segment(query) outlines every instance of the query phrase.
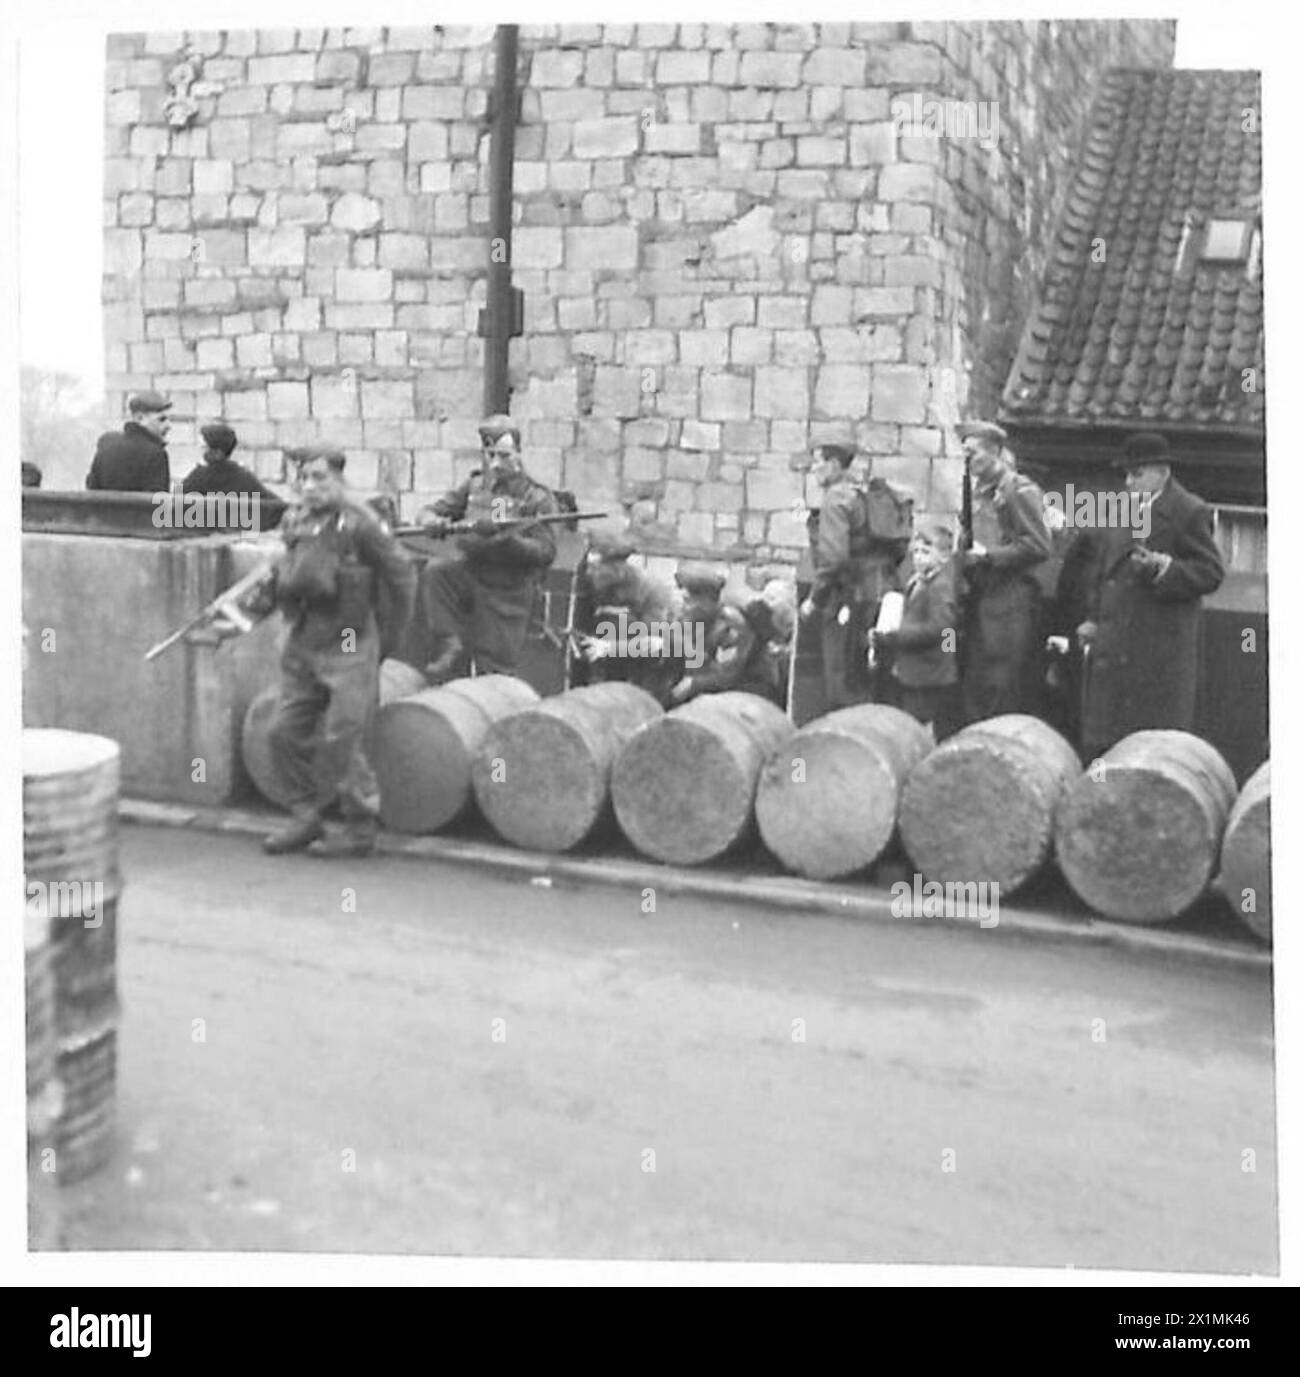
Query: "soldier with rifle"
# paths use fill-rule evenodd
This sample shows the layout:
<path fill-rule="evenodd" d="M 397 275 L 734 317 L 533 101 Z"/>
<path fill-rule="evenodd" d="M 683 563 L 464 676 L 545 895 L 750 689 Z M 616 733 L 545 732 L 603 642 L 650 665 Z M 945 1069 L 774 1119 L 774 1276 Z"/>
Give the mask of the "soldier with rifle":
<path fill-rule="evenodd" d="M 495 415 L 480 425 L 484 464 L 417 517 L 425 534 L 436 537 L 462 529 L 457 555 L 432 559 L 421 575 L 416 630 L 428 637 L 429 650 L 424 673 L 435 684 L 463 673 L 472 659 L 481 672 L 516 674 L 540 577 L 556 557 L 556 544 L 546 522 L 531 518 L 567 519 L 550 490 L 528 476 L 522 467 L 520 431 L 506 415 Z"/>
<path fill-rule="evenodd" d="M 147 653 L 150 660 L 205 622 L 218 640 L 248 630 L 251 617 L 263 616 L 278 607 L 290 626 L 282 652 L 280 702 L 270 738 L 272 752 L 290 795 L 291 820 L 265 837 L 263 847 L 271 855 L 312 847 L 313 854 L 362 857 L 372 851 L 378 829 L 379 787 L 361 746 L 379 699 L 379 664 L 401 639 L 415 596 L 415 575 L 410 559 L 370 509 L 350 496 L 343 479 L 345 454 L 325 445 L 289 452 L 299 465 L 298 501 L 280 524 L 284 554 L 269 566 L 253 571 L 185 626 Z M 323 817 L 337 799 L 344 819 L 343 833 L 327 838 Z"/>
<path fill-rule="evenodd" d="M 1049 557 L 1052 548 L 1041 489 L 1017 471 L 1005 449 L 1006 432 L 992 422 L 976 421 L 958 426 L 965 463 L 963 492 L 961 568 L 966 586 L 963 614 L 963 710 L 968 724 L 1006 713 L 1035 712 L 1039 663 L 1040 586 L 1031 571 Z"/>

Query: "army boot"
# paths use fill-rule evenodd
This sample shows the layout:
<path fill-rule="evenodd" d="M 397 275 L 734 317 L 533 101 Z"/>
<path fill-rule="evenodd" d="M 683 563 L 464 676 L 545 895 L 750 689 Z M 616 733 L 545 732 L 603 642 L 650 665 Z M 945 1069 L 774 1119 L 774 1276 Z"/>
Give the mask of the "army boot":
<path fill-rule="evenodd" d="M 263 850 L 270 855 L 283 854 L 304 849 L 312 842 L 324 835 L 324 823 L 317 809 L 305 810 L 295 810 L 292 820 L 269 834 L 263 840 Z"/>
<path fill-rule="evenodd" d="M 457 662 L 464 652 L 464 644 L 457 635 L 448 636 L 441 652 L 425 666 L 424 673 L 429 682 L 435 685 L 450 679 Z"/>
<path fill-rule="evenodd" d="M 340 831 L 315 840 L 310 844 L 310 853 L 314 856 L 327 859 L 354 858 L 364 858 L 373 852 L 378 834 L 378 821 L 372 817 L 347 819 Z"/>

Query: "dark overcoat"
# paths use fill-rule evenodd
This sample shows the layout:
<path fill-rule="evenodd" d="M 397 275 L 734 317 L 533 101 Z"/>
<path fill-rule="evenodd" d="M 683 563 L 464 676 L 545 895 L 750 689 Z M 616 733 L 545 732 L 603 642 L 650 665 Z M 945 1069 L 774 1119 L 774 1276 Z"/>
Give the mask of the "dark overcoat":
<path fill-rule="evenodd" d="M 1139 571 L 1130 557 L 1136 545 L 1132 529 L 1109 529 L 1098 533 L 1098 555 L 1090 574 L 1088 618 L 1098 626 L 1086 673 L 1081 738 L 1086 759 L 1095 757 L 1132 732 L 1145 729 L 1192 730 L 1195 712 L 1201 599 L 1218 588 L 1224 577 L 1224 563 L 1214 538 L 1210 508 L 1172 479 L 1150 506 L 1150 533 L 1145 543 L 1149 550 L 1171 556 L 1171 563 L 1158 579 Z"/>
<path fill-rule="evenodd" d="M 120 432 L 108 432 L 100 437 L 86 480 L 86 487 L 91 490 L 167 492 L 170 484 L 170 469 L 165 443 L 144 427 L 129 420 Z"/>

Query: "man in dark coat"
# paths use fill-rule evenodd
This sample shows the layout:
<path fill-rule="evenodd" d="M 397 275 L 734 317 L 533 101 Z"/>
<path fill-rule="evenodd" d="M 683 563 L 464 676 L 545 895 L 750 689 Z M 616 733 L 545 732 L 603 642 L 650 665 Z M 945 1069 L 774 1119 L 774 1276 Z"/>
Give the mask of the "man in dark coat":
<path fill-rule="evenodd" d="M 148 391 L 130 397 L 128 405 L 129 418 L 120 432 L 108 432 L 100 437 L 86 480 L 86 487 L 91 490 L 148 492 L 153 493 L 169 491 L 170 473 L 166 444 L 170 423 L 171 401 L 158 392 Z"/>
<path fill-rule="evenodd" d="M 278 525 L 285 511 L 285 502 L 260 482 L 251 471 L 233 460 L 232 456 L 238 442 L 236 432 L 227 425 L 216 423 L 201 427 L 205 448 L 202 461 L 182 481 L 183 494 L 241 495 L 256 496 L 258 500 L 259 529 L 270 530 Z"/>
<path fill-rule="evenodd" d="M 961 559 L 967 587 L 963 619 L 964 652 L 963 701 L 966 720 L 971 723 L 1002 714 L 1035 711 L 1037 678 L 1041 665 L 1039 650 L 1041 590 L 1031 571 L 1049 557 L 1051 546 L 1041 489 L 1017 471 L 1003 449 L 1006 433 L 990 422 L 972 422 L 959 429 L 974 485 L 973 541 Z"/>
<path fill-rule="evenodd" d="M 548 526 L 520 522 L 498 530 L 498 523 L 560 512 L 552 491 L 529 477 L 522 467 L 519 430 L 506 415 L 491 416 L 479 427 L 485 465 L 416 518 L 433 537 L 444 533 L 456 522 L 470 522 L 475 530 L 460 537 L 458 555 L 433 559 L 420 576 L 419 628 L 429 646 L 425 674 L 435 684 L 467 671 L 471 658 L 481 673 L 516 674 L 540 577 L 556 557 L 556 543 Z"/>
<path fill-rule="evenodd" d="M 1155 433 L 1128 436 L 1120 463 L 1132 503 L 1128 524 L 1098 532 L 1098 555 L 1092 567 L 1087 602 L 1088 618 L 1076 629 L 1080 642 L 1089 647 L 1081 733 L 1084 759 L 1093 759 L 1133 732 L 1145 729 L 1191 730 L 1195 713 L 1201 599 L 1219 587 L 1225 568 L 1214 537 L 1210 508 L 1171 477 L 1171 455 L 1166 440 Z"/>
<path fill-rule="evenodd" d="M 767 645 L 758 635 L 743 610 L 721 598 L 727 575 L 702 564 L 688 563 L 680 567 L 675 579 L 683 594 L 683 647 L 686 651 L 686 673 L 673 686 L 668 700 L 673 707 L 703 695 L 733 690 L 761 695 L 782 706 L 782 694 Z"/>

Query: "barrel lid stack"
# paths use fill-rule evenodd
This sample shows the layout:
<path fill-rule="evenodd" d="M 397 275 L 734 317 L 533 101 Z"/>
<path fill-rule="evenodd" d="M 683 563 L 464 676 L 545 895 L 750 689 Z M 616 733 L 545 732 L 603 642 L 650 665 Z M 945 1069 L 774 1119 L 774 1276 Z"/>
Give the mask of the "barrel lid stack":
<path fill-rule="evenodd" d="M 102 737 L 67 731 L 30 729 L 23 732 L 24 868 L 29 907 L 39 895 L 50 917 L 57 1042 L 58 1116 L 52 1132 L 57 1180 L 62 1184 L 74 1182 L 101 1166 L 111 1155 L 115 1120 L 117 1005 L 116 980 L 116 914 L 121 885 L 118 863 L 117 812 L 121 755 L 117 743 Z"/>

